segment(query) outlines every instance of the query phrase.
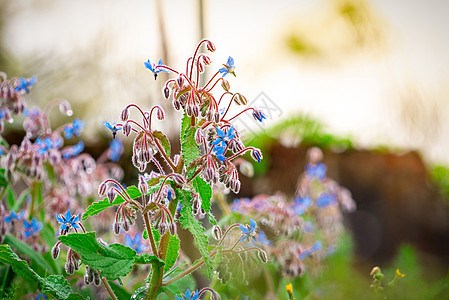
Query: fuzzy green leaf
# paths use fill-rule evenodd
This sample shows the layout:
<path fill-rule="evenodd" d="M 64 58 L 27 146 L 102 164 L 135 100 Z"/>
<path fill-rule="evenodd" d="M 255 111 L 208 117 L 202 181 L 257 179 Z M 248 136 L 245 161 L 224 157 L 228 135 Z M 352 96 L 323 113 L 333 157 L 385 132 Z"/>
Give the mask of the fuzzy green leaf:
<path fill-rule="evenodd" d="M 16 274 L 24 278 L 25 280 L 37 283 L 39 289 L 44 293 L 52 296 L 58 299 L 83 299 L 80 294 L 73 293 L 70 285 L 64 277 L 60 275 L 51 275 L 44 279 L 28 266 L 27 262 L 19 258 L 11 249 L 9 245 L 0 245 L 0 262 L 2 262 L 11 265 L 11 266 Z"/>
<path fill-rule="evenodd" d="M 105 246 L 97 241 L 94 231 L 87 233 L 74 233 L 59 237 L 60 241 L 80 254 L 82 262 L 88 265 L 92 268 L 101 271 L 103 276 L 104 276 L 109 280 L 115 280 L 122 276 L 126 276 L 132 269 L 136 256 L 136 251 L 130 248 L 120 244 L 113 244 L 109 246 Z"/>
<path fill-rule="evenodd" d="M 193 214 L 191 206 L 190 201 L 191 196 L 189 192 L 185 191 L 181 191 L 177 193 L 183 207 L 181 211 L 181 215 L 179 219 L 181 226 L 185 229 L 189 230 L 193 236 L 195 243 L 203 258 L 205 262 L 207 269 L 209 278 L 211 278 L 213 274 L 213 267 L 212 262 L 209 256 L 208 247 L 208 239 L 205 233 L 205 229 Z"/>
<path fill-rule="evenodd" d="M 185 114 L 182 120 L 181 144 L 182 156 L 186 166 L 188 166 L 190 163 L 201 155 L 199 148 L 195 140 L 195 131 L 196 129 L 191 126 L 190 121 L 191 123 L 191 118 Z"/>
<path fill-rule="evenodd" d="M 117 205 L 118 205 L 124 202 L 124 199 L 119 195 L 118 194 L 113 202 L 114 203 L 109 203 L 109 201 L 107 197 L 102 200 L 93 203 L 88 207 L 87 207 L 86 211 L 83 215 L 82 220 L 86 219 L 90 216 L 94 216 L 98 214 L 104 210 L 112 206 Z M 136 186 L 129 186 L 126 190 L 126 191 L 132 199 L 135 199 L 142 196 L 142 195 L 140 191 Z"/>
<path fill-rule="evenodd" d="M 170 237 L 166 255 L 165 262 L 165 271 L 168 271 L 175 263 L 177 259 L 179 254 L 178 253 L 180 249 L 180 241 L 177 235 L 171 235 Z"/>
<path fill-rule="evenodd" d="M 4 243 L 9 245 L 19 253 L 29 258 L 34 268 L 35 267 L 39 267 L 38 271 L 41 275 L 48 274 L 53 274 L 52 269 L 42 256 L 35 252 L 31 247 L 24 243 L 18 240 L 12 236 L 7 234 L 4 238 Z"/>
<path fill-rule="evenodd" d="M 4 168 L 0 169 L 0 187 L 3 187 L 4 188 L 8 186 L 8 180 L 7 176 L 6 169 L 2 169 Z"/>
<path fill-rule="evenodd" d="M 161 265 L 159 266 L 163 266 L 164 265 L 164 261 L 160 259 L 156 256 L 154 255 L 150 255 L 146 253 L 144 253 L 137 255 L 135 258 L 135 263 L 138 264 L 152 264 L 157 263 Z"/>
<path fill-rule="evenodd" d="M 6 192 L 6 202 L 9 208 L 11 209 L 14 205 L 15 202 L 15 198 L 14 193 L 10 186 L 8 186 Z"/>
<path fill-rule="evenodd" d="M 153 136 L 157 139 L 158 139 L 166 153 L 168 157 L 170 157 L 171 149 L 170 143 L 166 135 L 160 131 L 155 130 L 154 132 L 153 130 Z"/>

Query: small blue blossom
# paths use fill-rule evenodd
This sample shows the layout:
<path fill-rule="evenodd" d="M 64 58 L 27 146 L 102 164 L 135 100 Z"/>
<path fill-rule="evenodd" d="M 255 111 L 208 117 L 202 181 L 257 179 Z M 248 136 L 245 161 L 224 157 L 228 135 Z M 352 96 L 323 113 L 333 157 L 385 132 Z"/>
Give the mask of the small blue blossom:
<path fill-rule="evenodd" d="M 263 112 L 259 110 L 254 110 L 253 113 L 253 117 L 257 120 L 262 123 L 264 118 L 265 120 L 266 118 Z"/>
<path fill-rule="evenodd" d="M 334 195 L 326 193 L 322 193 L 316 200 L 315 203 L 317 207 L 323 207 L 328 206 L 336 202 L 337 201 Z"/>
<path fill-rule="evenodd" d="M 117 125 L 115 122 L 111 125 L 109 122 L 105 121 L 103 122 L 103 126 L 104 126 L 112 131 L 113 137 L 114 138 L 115 138 L 117 131 L 122 130 L 122 126 L 121 125 Z"/>
<path fill-rule="evenodd" d="M 315 178 L 320 181 L 323 181 L 326 177 L 326 172 L 327 168 L 325 164 L 321 163 L 319 163 L 315 165 L 313 164 L 308 164 L 306 167 L 306 171 L 307 175 L 313 179 L 314 178 Z"/>
<path fill-rule="evenodd" d="M 185 293 L 185 294 L 180 297 L 179 296 L 175 296 L 175 299 L 180 300 L 195 300 L 199 299 L 199 295 L 198 290 L 192 293 L 188 288 Z"/>
<path fill-rule="evenodd" d="M 109 150 L 108 156 L 111 161 L 115 162 L 119 161 L 120 157 L 123 152 L 124 147 L 122 141 L 118 139 L 115 139 L 110 142 L 110 152 Z"/>
<path fill-rule="evenodd" d="M 125 246 L 129 247 L 133 249 L 138 253 L 142 253 L 146 247 L 145 248 L 145 244 L 143 242 L 141 235 L 138 233 L 136 233 L 133 239 L 129 233 L 126 233 L 125 238 Z"/>
<path fill-rule="evenodd" d="M 221 146 L 215 145 L 213 149 L 213 151 L 217 158 L 218 158 L 223 164 L 226 158 L 225 153 L 225 148 Z"/>
<path fill-rule="evenodd" d="M 4 110 L 0 109 L 0 120 L 4 118 L 5 118 L 6 114 L 6 110 Z"/>
<path fill-rule="evenodd" d="M 65 159 L 76 156 L 81 153 L 84 149 L 84 144 L 81 140 L 79 143 L 73 146 L 65 148 L 63 151 L 62 157 Z"/>
<path fill-rule="evenodd" d="M 156 80 L 158 73 L 162 71 L 168 73 L 170 73 L 170 71 L 165 69 L 166 68 L 160 67 L 162 65 L 163 65 L 162 59 L 159 60 L 158 65 L 159 67 L 157 67 L 154 63 L 152 64 L 148 58 L 148 61 L 146 62 L 144 62 L 145 67 L 151 70 L 154 74 L 154 76 L 155 80 Z"/>
<path fill-rule="evenodd" d="M 20 221 L 23 217 L 25 213 L 25 210 L 23 210 L 18 214 L 16 214 L 15 211 L 12 211 L 10 215 L 5 217 L 4 220 L 6 223 L 10 223 L 15 220 L 16 221 Z"/>
<path fill-rule="evenodd" d="M 293 201 L 293 210 L 294 210 L 296 215 L 301 215 L 305 213 L 305 212 L 311 204 L 311 199 L 307 196 L 303 197 L 297 196 Z"/>
<path fill-rule="evenodd" d="M 239 225 L 240 228 L 243 236 L 240 238 L 239 242 L 244 242 L 247 238 L 249 242 L 254 241 L 255 241 L 256 231 L 255 233 L 256 222 L 252 219 L 250 217 L 250 224 L 249 228 L 247 225 L 246 227 L 240 224 Z"/>
<path fill-rule="evenodd" d="M 65 126 L 64 129 L 65 138 L 68 139 L 69 139 L 74 136 L 79 136 L 84 128 L 85 122 L 84 120 L 80 120 L 79 118 L 75 118 L 72 124 L 70 125 Z"/>
<path fill-rule="evenodd" d="M 43 294 L 40 292 L 35 298 L 35 300 L 41 300 L 48 299 L 48 296 L 44 294 Z"/>
<path fill-rule="evenodd" d="M 37 79 L 36 80 L 36 76 L 34 76 L 29 79 L 28 79 L 21 77 L 20 77 L 19 81 L 20 81 L 19 85 L 14 88 L 15 93 L 16 92 L 20 92 L 22 91 L 26 93 L 29 93 L 29 88 L 36 83 Z"/>
<path fill-rule="evenodd" d="M 61 213 L 60 215 L 56 214 L 56 218 L 59 223 L 61 223 L 60 230 L 68 230 L 72 227 L 76 229 L 77 229 L 81 228 L 75 223 L 79 221 L 79 215 L 76 215 L 72 216 L 69 209 L 65 215 L 63 216 Z"/>
<path fill-rule="evenodd" d="M 239 299 L 242 300 L 248 300 L 249 298 L 249 296 L 244 296 L 243 294 L 239 293 Z"/>
<path fill-rule="evenodd" d="M 23 225 L 25 229 L 24 236 L 25 234 L 25 238 L 27 238 L 33 234 L 39 232 L 42 228 L 42 223 L 37 221 L 36 218 L 33 217 L 31 222 L 30 222 L 26 220 L 23 221 Z"/>
<path fill-rule="evenodd" d="M 35 142 L 36 145 L 40 146 L 40 147 L 37 151 L 39 155 L 43 155 L 49 151 L 49 150 L 54 148 L 58 148 L 62 146 L 62 139 L 60 138 L 55 141 L 54 141 L 49 137 L 45 137 L 43 141 L 41 137 L 39 137 Z"/>
<path fill-rule="evenodd" d="M 234 59 L 230 56 L 229 57 L 226 64 L 223 64 L 224 67 L 220 69 L 219 70 L 220 73 L 223 73 L 222 77 L 223 77 L 228 74 L 232 74 L 232 75 L 236 76 L 235 71 Z"/>
<path fill-rule="evenodd" d="M 211 145 L 220 145 L 224 147 L 232 140 L 235 138 L 235 129 L 232 125 L 227 131 L 223 130 L 218 127 L 216 128 L 217 132 L 217 139 L 211 143 L 213 144 Z"/>
<path fill-rule="evenodd" d="M 261 230 L 259 232 L 259 236 L 257 240 L 260 243 L 265 245 L 269 245 L 273 243 L 272 242 L 266 238 L 266 234 Z"/>
<path fill-rule="evenodd" d="M 304 259 L 308 256 L 313 253 L 318 251 L 322 248 L 322 244 L 321 241 L 318 241 L 314 243 L 314 245 L 310 248 L 305 250 L 301 253 L 299 257 L 301 261 L 302 260 Z"/>

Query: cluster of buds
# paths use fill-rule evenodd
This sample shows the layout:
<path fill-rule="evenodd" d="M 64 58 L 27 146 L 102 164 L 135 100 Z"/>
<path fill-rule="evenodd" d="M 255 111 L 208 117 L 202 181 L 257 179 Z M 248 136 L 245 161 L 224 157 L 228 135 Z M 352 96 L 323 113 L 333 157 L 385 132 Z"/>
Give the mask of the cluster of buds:
<path fill-rule="evenodd" d="M 22 78 L 14 78 L 8 81 L 6 74 L 0 71 L 0 132 L 2 132 L 4 127 L 4 119 L 8 122 L 13 122 L 12 115 L 16 115 L 25 111 L 26 107 L 26 103 L 23 97 L 23 94 L 28 93 L 31 86 L 36 83 L 36 77 L 34 76 L 28 79 Z"/>

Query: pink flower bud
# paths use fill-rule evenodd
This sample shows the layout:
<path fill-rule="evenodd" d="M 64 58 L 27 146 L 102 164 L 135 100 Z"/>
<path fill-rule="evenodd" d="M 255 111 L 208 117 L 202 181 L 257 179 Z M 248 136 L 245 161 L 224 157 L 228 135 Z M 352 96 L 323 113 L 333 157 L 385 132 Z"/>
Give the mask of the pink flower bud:
<path fill-rule="evenodd" d="M 184 84 L 184 78 L 183 76 L 179 76 L 177 79 L 177 84 L 179 88 L 183 88 L 182 87 Z"/>
<path fill-rule="evenodd" d="M 226 91 L 229 91 L 230 87 L 230 85 L 228 81 L 224 79 L 223 79 L 221 84 L 222 88 Z"/>
<path fill-rule="evenodd" d="M 176 235 L 176 230 L 177 232 L 176 225 L 176 224 L 171 222 L 170 224 L 169 222 L 169 231 L 171 235 Z"/>
<path fill-rule="evenodd" d="M 60 250 L 58 242 L 52 249 L 52 251 L 51 251 L 53 259 L 57 259 L 58 255 L 59 257 Z"/>
<path fill-rule="evenodd" d="M 210 57 L 206 55 L 202 55 L 203 61 L 205 64 L 206 65 L 210 65 L 211 63 L 211 59 Z"/>
<path fill-rule="evenodd" d="M 122 122 L 126 122 L 128 120 L 129 116 L 129 110 L 127 106 L 126 108 L 122 110 L 120 118 L 121 118 Z"/>
<path fill-rule="evenodd" d="M 170 93 L 170 89 L 167 87 L 166 86 L 163 90 L 164 97 L 167 99 L 169 99 Z"/>
<path fill-rule="evenodd" d="M 218 225 L 214 225 L 212 230 L 212 234 L 214 238 L 214 239 L 219 240 L 222 238 L 222 233 L 221 229 Z"/>
<path fill-rule="evenodd" d="M 107 184 L 106 182 L 102 182 L 99 187 L 98 190 L 98 194 L 101 198 L 102 197 L 104 196 L 106 192 Z"/>
<path fill-rule="evenodd" d="M 165 114 L 163 109 L 162 108 L 158 106 L 156 109 L 156 112 L 158 120 L 163 120 L 165 118 Z"/>
<path fill-rule="evenodd" d="M 198 145 L 203 144 L 205 140 L 204 137 L 203 132 L 200 127 L 199 130 L 198 128 L 195 134 L 195 140 Z"/>
<path fill-rule="evenodd" d="M 215 45 L 211 42 L 209 41 L 207 41 L 207 46 L 206 44 L 207 50 L 209 50 L 210 52 L 214 52 L 216 49 Z"/>
<path fill-rule="evenodd" d="M 114 228 L 114 232 L 117 236 L 120 232 L 121 226 L 119 222 L 115 222 L 113 226 Z"/>
<path fill-rule="evenodd" d="M 115 189 L 113 189 L 111 188 L 108 193 L 107 195 L 109 202 L 109 203 L 113 203 L 113 201 L 114 201 L 116 197 L 116 193 Z"/>

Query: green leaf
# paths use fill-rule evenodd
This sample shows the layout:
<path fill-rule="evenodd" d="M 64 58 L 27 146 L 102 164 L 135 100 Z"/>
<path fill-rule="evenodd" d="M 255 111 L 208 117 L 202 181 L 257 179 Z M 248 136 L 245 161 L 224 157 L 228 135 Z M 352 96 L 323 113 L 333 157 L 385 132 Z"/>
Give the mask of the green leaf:
<path fill-rule="evenodd" d="M 159 266 L 163 266 L 165 264 L 163 260 L 159 259 L 158 257 L 154 255 L 150 255 L 147 253 L 143 253 L 138 255 L 135 257 L 135 263 L 138 264 L 152 264 L 157 263 L 161 265 Z"/>
<path fill-rule="evenodd" d="M 59 237 L 60 241 L 80 254 L 82 262 L 88 265 L 92 268 L 101 271 L 103 276 L 104 276 L 109 280 L 115 280 L 122 276 L 126 276 L 132 269 L 136 256 L 136 251 L 130 248 L 120 244 L 113 244 L 109 246 L 106 246 L 98 242 L 94 232 L 89 232 L 87 233 L 74 233 Z"/>
<path fill-rule="evenodd" d="M 0 245 L 0 262 L 8 264 L 12 267 L 14 272 L 28 281 L 38 282 L 42 279 L 36 272 L 29 268 L 27 262 L 19 258 L 11 249 L 9 245 Z"/>
<path fill-rule="evenodd" d="M 168 271 L 175 263 L 179 255 L 178 253 L 180 249 L 180 241 L 177 235 L 171 235 L 170 237 L 166 255 L 165 262 L 165 271 Z"/>
<path fill-rule="evenodd" d="M 0 168 L 0 187 L 3 187 L 4 188 L 8 186 L 8 182 L 6 173 L 6 169 L 2 168 L 1 170 Z"/>
<path fill-rule="evenodd" d="M 187 191 L 181 191 L 177 189 L 177 193 L 183 207 L 181 211 L 181 215 L 179 219 L 181 226 L 185 229 L 189 230 L 193 236 L 195 243 L 203 258 L 205 262 L 207 269 L 209 278 L 211 278 L 213 274 L 213 266 L 211 260 L 209 256 L 208 247 L 208 239 L 205 233 L 205 229 L 198 220 L 194 217 L 191 206 L 190 202 L 191 194 Z"/>
<path fill-rule="evenodd" d="M 130 293 L 123 287 L 119 285 L 114 282 L 110 281 L 109 284 L 114 293 L 117 297 L 119 299 L 130 299 L 131 297 L 131 293 Z"/>
<path fill-rule="evenodd" d="M 181 144 L 182 156 L 187 167 L 190 163 L 201 155 L 199 148 L 194 138 L 195 134 L 195 128 L 192 127 L 190 123 L 191 118 L 184 114 L 182 121 Z"/>
<path fill-rule="evenodd" d="M 33 265 L 38 266 L 40 275 L 49 274 L 53 274 L 53 271 L 49 264 L 45 261 L 43 257 L 36 252 L 28 245 L 18 240 L 12 236 L 7 234 L 4 238 L 4 244 L 7 244 L 17 251 L 19 253 L 23 255 L 28 257 Z"/>
<path fill-rule="evenodd" d="M 63 276 L 59 275 L 51 275 L 44 279 L 28 266 L 27 262 L 19 258 L 11 249 L 9 245 L 0 245 L 0 262 L 2 262 L 11 265 L 11 266 L 16 274 L 24 278 L 25 280 L 37 283 L 38 287 L 42 292 L 52 296 L 58 299 L 82 299 L 81 296 L 73 292 L 68 282 Z"/>
<path fill-rule="evenodd" d="M 8 186 L 6 192 L 6 201 L 8 208 L 10 208 L 11 209 L 14 205 L 15 201 L 15 197 L 13 191 L 10 186 Z"/>
<path fill-rule="evenodd" d="M 30 194 L 31 192 L 28 190 L 26 190 L 22 192 L 16 200 L 12 208 L 10 209 L 13 211 L 18 212 L 22 204 L 25 200 Z"/>
<path fill-rule="evenodd" d="M 117 205 L 122 204 L 125 200 L 119 195 L 117 195 L 117 196 L 113 202 L 114 203 L 109 203 L 109 201 L 107 197 L 102 200 L 93 203 L 87 208 L 85 213 L 83 215 L 82 220 L 86 219 L 90 216 L 94 216 L 106 209 L 115 205 Z M 130 186 L 125 190 L 132 199 L 135 199 L 142 196 L 142 195 L 139 189 L 135 186 Z"/>
<path fill-rule="evenodd" d="M 149 287 L 149 283 L 146 283 L 145 285 L 137 289 L 133 294 L 130 299 L 136 299 L 141 300 L 139 299 L 144 299 Z"/>
<path fill-rule="evenodd" d="M 170 157 L 171 148 L 170 143 L 166 135 L 160 131 L 155 130 L 154 132 L 153 130 L 153 136 L 160 141 L 160 142 L 168 157 Z"/>
<path fill-rule="evenodd" d="M 210 212 L 211 207 L 212 189 L 210 185 L 200 177 L 198 175 L 192 182 L 197 194 L 198 192 L 202 201 L 201 207 L 205 210 L 209 217 L 209 221 L 214 225 L 218 224 L 214 217 Z"/>

